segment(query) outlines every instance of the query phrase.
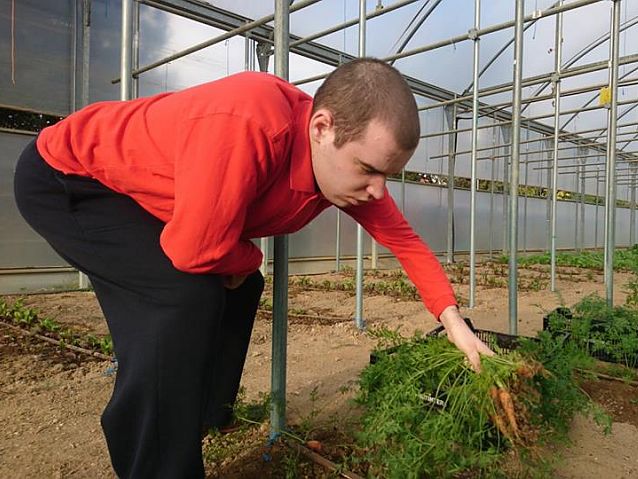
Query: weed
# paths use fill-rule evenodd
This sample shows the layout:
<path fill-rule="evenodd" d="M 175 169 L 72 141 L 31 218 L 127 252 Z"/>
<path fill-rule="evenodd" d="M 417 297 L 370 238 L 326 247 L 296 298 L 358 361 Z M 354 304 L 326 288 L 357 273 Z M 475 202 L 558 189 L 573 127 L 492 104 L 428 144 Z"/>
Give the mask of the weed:
<path fill-rule="evenodd" d="M 13 305 L 10 305 L 4 301 L 0 300 L 0 317 L 10 321 L 19 326 L 39 332 L 45 333 L 49 336 L 60 340 L 62 349 L 67 345 L 78 346 L 98 351 L 106 355 L 112 355 L 113 351 L 112 341 L 110 336 L 98 338 L 91 334 L 81 335 L 68 328 L 64 328 L 53 319 L 45 317 L 40 317 L 36 310 L 26 307 L 21 299 L 15 301 Z"/>
<path fill-rule="evenodd" d="M 268 311 L 272 311 L 273 307 L 272 300 L 270 297 L 263 297 L 263 295 L 260 299 L 259 304 L 259 308 Z"/>
<path fill-rule="evenodd" d="M 355 274 L 355 269 L 347 265 L 343 265 L 341 268 L 340 272 L 344 275 L 349 276 L 354 276 Z"/>
<path fill-rule="evenodd" d="M 301 434 L 302 434 L 306 440 L 310 434 L 313 430 L 315 421 L 320 411 L 317 407 L 317 402 L 319 397 L 318 386 L 315 386 L 311 391 L 309 397 L 310 402 L 311 406 L 309 413 L 303 417 L 301 419 L 299 426 Z"/>

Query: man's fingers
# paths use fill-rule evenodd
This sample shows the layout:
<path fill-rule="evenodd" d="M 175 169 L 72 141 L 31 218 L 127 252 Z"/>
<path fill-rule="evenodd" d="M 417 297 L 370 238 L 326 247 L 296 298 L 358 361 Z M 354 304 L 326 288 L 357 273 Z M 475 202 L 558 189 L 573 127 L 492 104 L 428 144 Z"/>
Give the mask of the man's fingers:
<path fill-rule="evenodd" d="M 480 357 L 477 351 L 473 351 L 466 354 L 467 358 L 471 366 L 471 367 L 475 372 L 479 373 L 481 369 L 480 364 Z"/>
<path fill-rule="evenodd" d="M 479 341 L 477 349 L 478 349 L 478 352 L 487 356 L 494 356 L 495 352 L 490 349 L 486 344 L 481 341 Z"/>

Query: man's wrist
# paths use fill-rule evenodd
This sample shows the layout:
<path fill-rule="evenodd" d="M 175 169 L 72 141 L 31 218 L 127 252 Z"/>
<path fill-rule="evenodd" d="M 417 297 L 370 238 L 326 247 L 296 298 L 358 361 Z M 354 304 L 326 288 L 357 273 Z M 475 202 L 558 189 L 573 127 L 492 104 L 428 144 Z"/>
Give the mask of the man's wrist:
<path fill-rule="evenodd" d="M 443 310 L 443 311 L 439 317 L 439 320 L 443 325 L 446 329 L 465 323 L 456 305 L 452 305 Z"/>

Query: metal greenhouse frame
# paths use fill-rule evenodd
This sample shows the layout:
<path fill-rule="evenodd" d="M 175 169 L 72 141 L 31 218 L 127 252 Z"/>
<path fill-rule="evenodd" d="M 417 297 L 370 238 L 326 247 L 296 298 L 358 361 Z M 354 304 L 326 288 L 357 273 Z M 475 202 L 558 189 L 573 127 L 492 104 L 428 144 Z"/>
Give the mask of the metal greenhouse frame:
<path fill-rule="evenodd" d="M 444 2 L 439 0 L 425 2 L 396 52 L 381 59 L 389 63 L 471 41 L 472 50 L 471 82 L 460 94 L 412 76 L 404 76 L 418 100 L 421 115 L 441 114 L 441 131 L 423 131 L 421 137 L 424 142 L 442 141 L 440 151 L 425 158 L 441 163 L 441 172 L 423 171 L 445 179 L 447 210 L 445 229 L 446 260 L 453 263 L 457 250 L 455 232 L 456 175 L 460 166 L 469 166 L 469 308 L 476 304 L 476 261 L 480 252 L 477 226 L 479 182 L 490 180 L 489 201 L 489 251 L 491 255 L 494 239 L 496 163 L 502 159 L 502 242 L 502 251 L 509 255 L 509 333 L 518 334 L 517 260 L 520 251 L 527 251 L 528 195 L 521 196 L 519 186 L 529 186 L 529 174 L 537 174 L 547 193 L 542 203 L 547 229 L 545 249 L 550 253 L 551 291 L 556 290 L 560 179 L 572 178 L 580 201 L 574 203 L 574 248 L 586 248 L 585 197 L 588 179 L 595 187 L 594 247 L 598 247 L 600 235 L 604 238 L 604 280 L 608 305 L 613 305 L 613 264 L 615 247 L 618 186 L 626 187 L 629 206 L 629 243 L 635 243 L 635 211 L 638 164 L 638 121 L 627 120 L 638 105 L 638 97 L 619 99 L 619 88 L 638 86 L 638 47 L 621 56 L 621 33 L 638 26 L 638 16 L 621 22 L 621 6 L 630 0 L 611 0 L 608 34 L 600 36 L 567 60 L 563 59 L 564 15 L 604 0 L 557 0 L 548 8 L 525 15 L 525 0 L 511 0 L 515 18 L 498 24 L 482 26 L 481 0 L 474 0 L 473 26 L 465 33 L 407 50 L 406 46 L 415 33 Z M 359 0 L 359 16 L 304 37 L 290 34 L 290 15 L 317 4 L 319 0 L 274 0 L 274 13 L 254 20 L 198 0 L 122 0 L 122 24 L 120 73 L 111 83 L 119 83 L 121 100 L 136 97 L 136 79 L 154 69 L 239 35 L 246 39 L 246 68 L 253 67 L 255 54 L 261 70 L 268 70 L 268 56 L 274 56 L 274 73 L 288 80 L 290 52 L 333 68 L 356 56 L 315 41 L 351 27 L 358 28 L 358 57 L 366 54 L 366 22 L 414 4 L 419 0 L 399 0 L 368 12 L 366 0 Z M 139 67 L 139 10 L 140 4 L 223 30 L 223 34 Z M 289 255 L 288 236 L 274 238 L 273 284 L 272 393 L 272 439 L 285 428 L 286 367 Z M 525 31 L 546 17 L 555 19 L 552 72 L 523 77 Z M 74 65 L 80 65 L 80 74 L 73 77 L 74 109 L 88 103 L 88 77 L 91 0 L 75 0 L 75 25 L 82 27 L 73 34 Z M 356 325 L 363 330 L 364 233 L 359 225 L 356 234 Z M 480 85 L 485 72 L 513 48 L 512 81 L 487 87 Z M 486 61 L 481 56 L 481 40 L 492 34 L 513 28 L 513 36 Z M 587 112 L 605 113 L 605 127 L 567 130 L 579 114 Z M 565 90 L 564 80 L 607 71 L 607 80 Z M 580 59 L 606 44 L 610 45 L 607 59 L 580 65 Z M 336 215 L 335 267 L 341 269 L 341 217 Z M 566 99 L 591 92 L 591 98 L 577 108 L 561 108 Z M 604 183 L 604 231 L 598 232 L 599 194 Z M 400 209 L 406 210 L 406 176 L 403 172 L 400 189 Z M 545 102 L 552 102 L 552 113 L 532 113 L 532 107 Z M 326 72 L 293 82 L 298 85 L 310 84 L 328 76 Z M 481 147 L 478 137 L 483 130 L 490 133 L 493 144 Z M 480 162 L 491 162 L 490 178 L 479 175 Z M 262 269 L 267 272 L 269 244 L 264 240 L 261 244 L 266 259 Z M 377 267 L 378 251 L 373 241 L 371 252 L 372 268 Z M 460 139 L 469 134 L 469 146 L 460 147 Z M 527 87 L 535 87 L 532 95 L 523 95 Z M 80 285 L 86 287 L 87 279 L 81 275 Z M 523 227 L 522 244 L 519 228 L 521 218 Z M 460 126 L 461 121 L 470 121 L 470 126 Z M 512 91 L 511 98 L 498 98 Z M 628 66 L 621 75 L 620 66 Z"/>

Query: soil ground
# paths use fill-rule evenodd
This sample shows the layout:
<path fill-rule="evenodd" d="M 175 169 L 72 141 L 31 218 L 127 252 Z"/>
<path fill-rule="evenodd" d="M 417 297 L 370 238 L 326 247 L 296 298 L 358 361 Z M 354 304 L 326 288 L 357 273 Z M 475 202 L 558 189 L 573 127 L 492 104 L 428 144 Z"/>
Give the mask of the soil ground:
<path fill-rule="evenodd" d="M 60 349 L 0 325 L 0 477 L 31 478 L 114 478 L 99 421 L 101 412 L 109 398 L 114 379 L 110 363 Z M 311 435 L 320 439 L 323 433 L 337 437 L 343 424 L 357 419 L 349 400 L 359 372 L 367 365 L 374 342 L 368 335 L 357 330 L 351 320 L 355 306 L 355 297 L 346 291 L 320 291 L 296 285 L 290 288 L 289 310 L 308 316 L 291 316 L 288 337 L 287 421 L 293 425 L 320 425 Z M 585 385 L 585 389 L 610 412 L 614 421 L 611 434 L 605 436 L 590 418 L 576 417 L 571 430 L 572 445 L 556 449 L 561 458 L 552 476 L 560 479 L 638 478 L 638 393 L 636 388 L 620 383 L 603 381 Z M 253 447 L 238 446 L 227 438 L 211 437 L 207 439 L 207 470 L 209 477 L 233 477 L 240 478 L 283 477 L 295 469 L 298 477 L 327 477 L 323 469 L 276 450 L 266 450 L 267 428 L 263 426 L 250 431 Z M 536 267 L 521 271 L 523 290 L 518 293 L 519 334 L 532 335 L 541 328 L 543 315 L 559 305 L 570 306 L 592 292 L 604 295 L 601 272 L 560 267 L 557 294 L 548 290 L 546 268 Z M 23 301 L 44 315 L 79 332 L 106 334 L 108 329 L 92 292 L 27 295 Z M 432 329 L 438 325 L 419 301 L 404 300 L 382 295 L 367 295 L 364 304 L 364 314 L 368 327 L 399 328 L 404 335 Z M 495 281 L 495 270 L 480 266 L 475 308 L 464 310 L 478 328 L 508 332 L 508 297 L 505 280 Z M 242 382 L 247 401 L 256 401 L 270 388 L 271 322 L 267 312 L 257 316 Z M 623 285 L 630 279 L 629 273 L 616 273 L 614 280 L 617 304 L 624 301 Z M 309 277 L 314 282 L 344 280 L 346 276 L 333 274 Z M 454 283 L 459 298 L 469 298 L 468 285 Z M 453 280 L 463 279 L 464 271 L 457 267 L 448 271 Z M 271 454 L 276 460 L 265 462 L 263 452 Z M 322 316 L 322 320 L 310 319 L 312 315 Z M 16 297 L 4 297 L 11 303 Z"/>

